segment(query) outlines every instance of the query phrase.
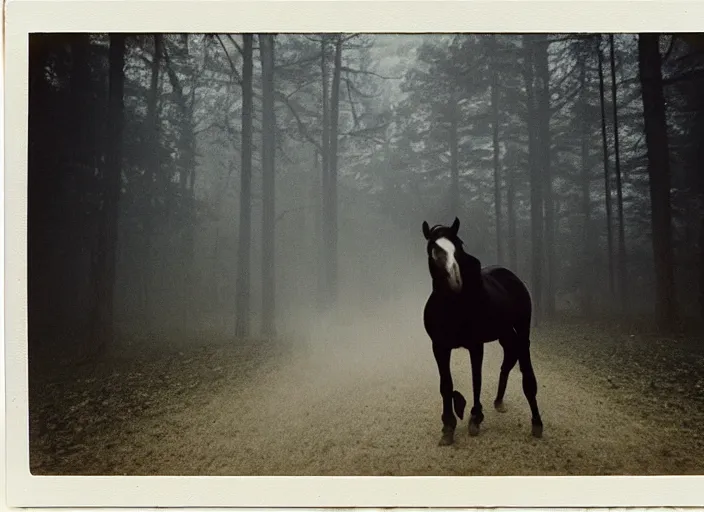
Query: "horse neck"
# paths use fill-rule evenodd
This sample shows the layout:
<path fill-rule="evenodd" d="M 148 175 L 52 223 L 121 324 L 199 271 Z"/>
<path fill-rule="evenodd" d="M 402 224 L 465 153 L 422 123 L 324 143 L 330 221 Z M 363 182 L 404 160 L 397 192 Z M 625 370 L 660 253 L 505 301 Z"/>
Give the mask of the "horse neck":
<path fill-rule="evenodd" d="M 464 252 L 463 250 L 459 250 L 456 257 L 459 265 L 463 283 L 463 287 L 462 292 L 472 295 L 477 293 L 483 289 L 481 281 L 481 263 L 477 258 Z"/>
<path fill-rule="evenodd" d="M 452 303 L 461 302 L 474 302 L 483 298 L 484 289 L 481 282 L 481 276 L 469 272 L 465 273 L 461 267 L 460 272 L 462 276 L 463 284 L 461 291 L 457 292 L 451 290 L 445 279 L 439 278 L 432 278 L 432 286 L 433 294 L 444 301 Z"/>

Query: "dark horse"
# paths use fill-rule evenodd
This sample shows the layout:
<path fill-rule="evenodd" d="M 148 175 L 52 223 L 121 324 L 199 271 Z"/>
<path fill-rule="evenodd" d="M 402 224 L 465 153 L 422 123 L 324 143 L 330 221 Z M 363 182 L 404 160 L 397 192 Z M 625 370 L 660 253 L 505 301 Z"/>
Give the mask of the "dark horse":
<path fill-rule="evenodd" d="M 427 243 L 428 260 L 433 290 L 424 308 L 424 326 L 430 338 L 440 377 L 440 391 L 443 403 L 441 445 L 452 445 L 457 422 L 454 411 L 462 420 L 466 403 L 462 394 L 454 390 L 450 367 L 451 350 L 462 347 L 468 349 L 470 355 L 474 404 L 469 417 L 469 435 L 478 435 L 480 425 L 484 418 L 480 401 L 484 344 L 498 339 L 504 353 L 500 374 L 497 394 L 494 404 L 497 411 L 506 412 L 503 400 L 510 371 L 518 361 L 523 378 L 523 390 L 532 412 L 532 435 L 541 438 L 543 427 L 536 399 L 537 384 L 530 356 L 530 331 L 532 303 L 529 291 L 521 280 L 508 269 L 498 266 L 482 268 L 478 259 L 464 252 L 462 242 L 458 237 L 459 221 L 456 217 L 451 227 L 437 225 L 431 228 L 424 220 L 422 227 Z"/>

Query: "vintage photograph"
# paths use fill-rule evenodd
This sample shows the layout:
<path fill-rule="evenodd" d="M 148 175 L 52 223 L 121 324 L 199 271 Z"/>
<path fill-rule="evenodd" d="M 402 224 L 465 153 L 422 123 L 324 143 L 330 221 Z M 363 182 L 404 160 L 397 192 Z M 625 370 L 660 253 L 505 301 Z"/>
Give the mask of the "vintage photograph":
<path fill-rule="evenodd" d="M 31 475 L 329 476 L 702 475 L 704 464 L 704 33 L 77 33 L 39 32 L 28 35 L 27 239 L 29 458 Z"/>

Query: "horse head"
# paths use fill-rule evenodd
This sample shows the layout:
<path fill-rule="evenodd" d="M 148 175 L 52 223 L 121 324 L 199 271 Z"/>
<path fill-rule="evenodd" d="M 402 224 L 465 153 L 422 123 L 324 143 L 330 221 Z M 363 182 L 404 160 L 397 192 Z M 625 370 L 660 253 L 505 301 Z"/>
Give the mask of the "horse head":
<path fill-rule="evenodd" d="M 460 293 L 463 285 L 462 274 L 458 257 L 463 253 L 462 242 L 458 235 L 460 223 L 459 219 L 455 218 L 451 226 L 436 225 L 431 228 L 425 220 L 422 226 L 423 233 L 427 242 L 427 251 L 430 273 L 434 284 L 444 283 L 452 292 Z"/>

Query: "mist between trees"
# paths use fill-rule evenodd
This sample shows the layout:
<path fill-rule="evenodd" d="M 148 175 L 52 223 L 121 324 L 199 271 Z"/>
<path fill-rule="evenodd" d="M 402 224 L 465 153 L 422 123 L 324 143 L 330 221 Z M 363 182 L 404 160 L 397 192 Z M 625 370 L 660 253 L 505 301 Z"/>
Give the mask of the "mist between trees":
<path fill-rule="evenodd" d="M 98 353 L 123 333 L 220 332 L 236 338 L 292 334 L 338 311 L 344 316 L 374 315 L 375 306 L 412 294 L 427 294 L 429 286 L 421 221 L 448 224 L 458 215 L 465 247 L 485 264 L 502 264 L 516 271 L 530 285 L 538 323 L 560 315 L 652 317 L 664 330 L 697 323 L 704 317 L 704 148 L 704 45 L 700 36 L 571 34 L 527 35 L 197 34 L 33 34 L 29 40 L 29 291 L 30 345 L 87 355 Z"/>

